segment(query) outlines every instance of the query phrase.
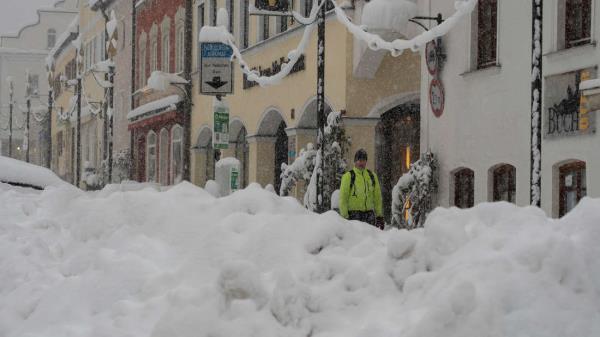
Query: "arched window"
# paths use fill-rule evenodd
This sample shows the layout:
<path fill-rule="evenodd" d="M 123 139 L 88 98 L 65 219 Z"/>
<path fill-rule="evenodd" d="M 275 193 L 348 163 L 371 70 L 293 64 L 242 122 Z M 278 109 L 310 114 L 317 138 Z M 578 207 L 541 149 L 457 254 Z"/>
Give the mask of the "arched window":
<path fill-rule="evenodd" d="M 176 34 L 176 53 L 177 51 L 176 60 L 176 72 L 182 72 L 184 69 L 185 50 L 184 37 L 184 29 L 183 25 L 179 25 L 177 29 Z"/>
<path fill-rule="evenodd" d="M 516 169 L 514 166 L 507 164 L 497 166 L 493 169 L 492 176 L 493 192 L 492 201 L 504 201 L 512 203 L 515 203 L 516 199 L 515 197 L 516 191 Z"/>
<path fill-rule="evenodd" d="M 146 84 L 147 77 L 146 73 L 147 69 L 147 42 L 145 33 L 143 33 L 140 39 L 139 46 L 139 61 L 138 59 L 139 65 L 139 79 L 138 88 L 143 88 Z"/>
<path fill-rule="evenodd" d="M 146 180 L 149 182 L 156 182 L 156 135 L 153 131 L 150 131 L 147 136 L 146 164 Z"/>
<path fill-rule="evenodd" d="M 170 49 L 170 45 L 169 30 L 163 30 L 162 33 L 162 42 L 161 40 L 162 46 L 161 44 L 162 52 L 162 60 L 161 58 L 162 63 L 161 70 L 165 72 L 170 72 L 170 60 L 169 55 Z"/>
<path fill-rule="evenodd" d="M 158 43 L 156 39 L 153 39 L 151 49 L 151 71 L 154 71 L 158 70 Z"/>
<path fill-rule="evenodd" d="M 246 128 L 242 127 L 238 134 L 236 142 L 235 151 L 235 156 L 241 163 L 240 181 L 239 188 L 245 188 L 248 183 L 248 174 L 249 152 L 249 145 L 246 139 L 247 133 Z"/>
<path fill-rule="evenodd" d="M 470 169 L 464 168 L 455 172 L 453 177 L 454 179 L 454 206 L 461 208 L 469 208 L 474 206 L 474 172 Z"/>
<path fill-rule="evenodd" d="M 53 48 L 56 42 L 56 30 L 54 29 L 48 29 L 47 34 L 47 48 L 49 49 Z"/>
<path fill-rule="evenodd" d="M 172 130 L 171 151 L 171 179 L 174 185 L 182 181 L 183 173 L 183 129 L 180 125 L 175 125 Z"/>
<path fill-rule="evenodd" d="M 169 156 L 168 150 L 169 152 L 169 131 L 164 127 L 160 132 L 159 155 L 159 175 L 160 179 L 159 181 L 161 185 L 169 185 L 168 177 L 169 178 L 168 170 Z"/>
<path fill-rule="evenodd" d="M 573 161 L 559 167 L 559 216 L 561 217 L 566 214 L 575 207 L 582 198 L 586 196 L 587 192 L 586 185 L 586 163 L 582 161 Z"/>

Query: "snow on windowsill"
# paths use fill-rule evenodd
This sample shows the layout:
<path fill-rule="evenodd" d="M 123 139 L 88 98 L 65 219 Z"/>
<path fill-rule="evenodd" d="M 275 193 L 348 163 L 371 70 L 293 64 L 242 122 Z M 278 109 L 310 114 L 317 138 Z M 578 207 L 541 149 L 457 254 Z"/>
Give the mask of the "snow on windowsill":
<path fill-rule="evenodd" d="M 153 111 L 161 109 L 165 109 L 161 112 L 171 111 L 176 109 L 176 104 L 182 101 L 181 96 L 177 95 L 171 95 L 143 105 L 136 108 L 128 113 L 127 118 L 131 120 Z"/>
<path fill-rule="evenodd" d="M 549 59 L 565 57 L 571 57 L 580 54 L 588 52 L 595 50 L 597 46 L 597 42 L 594 40 L 587 44 L 582 45 L 569 48 L 564 48 L 556 50 L 551 51 L 547 53 L 543 54 L 543 56 L 549 58 Z"/>
<path fill-rule="evenodd" d="M 502 69 L 502 65 L 498 62 L 497 64 L 485 67 L 484 68 L 474 69 L 461 73 L 460 76 L 465 77 L 479 76 L 496 75 L 500 73 Z"/>

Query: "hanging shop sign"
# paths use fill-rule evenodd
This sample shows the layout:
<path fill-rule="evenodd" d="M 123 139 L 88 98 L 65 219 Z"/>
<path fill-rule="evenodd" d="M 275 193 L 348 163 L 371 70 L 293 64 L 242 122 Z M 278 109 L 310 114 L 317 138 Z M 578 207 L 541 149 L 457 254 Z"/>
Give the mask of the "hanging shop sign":
<path fill-rule="evenodd" d="M 218 105 L 214 107 L 213 130 L 213 148 L 218 149 L 227 149 L 229 144 L 229 108 L 224 105 Z"/>
<path fill-rule="evenodd" d="M 255 7 L 259 10 L 269 11 L 288 12 L 289 10 L 289 1 L 287 0 L 255 0 Z"/>
<path fill-rule="evenodd" d="M 231 60 L 233 52 L 231 47 L 223 43 L 205 42 L 201 44 L 201 51 L 200 88 L 201 93 L 207 95 L 220 95 L 231 94 L 233 91 L 233 64 Z"/>
<path fill-rule="evenodd" d="M 233 166 L 232 168 L 231 166 L 230 177 L 230 188 L 232 192 L 238 190 L 239 188 L 239 171 L 237 167 Z"/>
<path fill-rule="evenodd" d="M 264 68 L 260 67 L 256 68 L 252 68 L 253 71 L 257 71 L 260 76 L 271 76 L 280 72 L 283 64 L 289 62 L 289 59 L 282 57 L 279 60 L 273 61 L 270 67 Z M 305 62 L 305 58 L 304 54 L 299 57 L 297 61 L 291 69 L 290 74 L 305 70 L 306 68 Z M 254 87 L 258 85 L 258 83 L 253 81 L 248 80 L 247 76 L 245 73 L 243 76 L 243 89 L 245 90 Z"/>
<path fill-rule="evenodd" d="M 445 94 L 443 86 L 441 82 L 437 78 L 431 80 L 429 91 L 429 99 L 431 108 L 435 116 L 439 118 L 443 114 L 445 101 Z"/>
<path fill-rule="evenodd" d="M 583 70 L 547 77 L 545 87 L 545 103 L 546 109 L 543 123 L 544 125 L 544 134 L 545 138 L 556 138 L 567 136 L 581 135 L 594 133 L 596 128 L 595 119 L 596 111 L 591 111 L 589 102 L 587 97 L 583 96 L 579 90 L 579 83 L 594 76 L 596 72 L 594 68 L 589 68 Z"/>

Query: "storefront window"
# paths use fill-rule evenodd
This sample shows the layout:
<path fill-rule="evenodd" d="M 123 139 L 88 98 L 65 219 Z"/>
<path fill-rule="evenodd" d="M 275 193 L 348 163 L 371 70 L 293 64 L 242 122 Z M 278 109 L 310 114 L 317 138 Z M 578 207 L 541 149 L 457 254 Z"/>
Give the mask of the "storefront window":
<path fill-rule="evenodd" d="M 566 214 L 575 207 L 582 198 L 586 196 L 586 167 L 585 162 L 578 161 L 573 163 L 565 164 L 559 168 L 559 190 L 560 195 L 559 204 L 559 216 L 562 216 Z"/>
<path fill-rule="evenodd" d="M 183 130 L 181 126 L 177 125 L 172 128 L 172 151 L 171 149 L 172 157 L 171 165 L 172 176 L 172 180 L 173 184 L 181 183 L 183 172 Z"/>
<path fill-rule="evenodd" d="M 149 182 L 156 182 L 156 134 L 150 130 L 147 137 L 147 152 L 146 159 L 147 157 L 146 168 L 146 180 Z"/>
<path fill-rule="evenodd" d="M 454 174 L 454 206 L 461 208 L 469 208 L 474 206 L 474 173 L 471 169 L 465 168 L 458 171 Z"/>
<path fill-rule="evenodd" d="M 493 201 L 504 201 L 512 203 L 515 203 L 515 197 L 516 187 L 515 180 L 516 170 L 514 166 L 510 165 L 502 165 L 493 170 Z"/>

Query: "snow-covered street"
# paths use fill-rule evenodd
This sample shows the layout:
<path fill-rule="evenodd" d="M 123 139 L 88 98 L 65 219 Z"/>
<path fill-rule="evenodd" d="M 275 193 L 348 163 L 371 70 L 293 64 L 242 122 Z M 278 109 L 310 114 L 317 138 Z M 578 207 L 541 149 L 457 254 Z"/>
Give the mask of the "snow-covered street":
<path fill-rule="evenodd" d="M 66 185 L 37 191 L 0 184 L 0 337 L 100 337 L 109 336 L 132 337 L 305 337 L 439 337 L 524 336 L 531 337 L 600 336 L 600 200 L 584 198 L 574 210 L 560 220 L 549 219 L 537 208 L 520 208 L 508 203 L 483 203 L 469 210 L 437 208 L 428 218 L 425 227 L 410 232 L 393 229 L 382 231 L 362 223 L 346 221 L 333 211 L 319 216 L 304 209 L 293 197 L 281 198 L 255 184 L 224 198 L 215 198 L 204 190 L 184 182 L 163 191 L 146 184 L 110 185 L 100 192 L 83 192 Z"/>

